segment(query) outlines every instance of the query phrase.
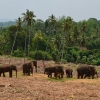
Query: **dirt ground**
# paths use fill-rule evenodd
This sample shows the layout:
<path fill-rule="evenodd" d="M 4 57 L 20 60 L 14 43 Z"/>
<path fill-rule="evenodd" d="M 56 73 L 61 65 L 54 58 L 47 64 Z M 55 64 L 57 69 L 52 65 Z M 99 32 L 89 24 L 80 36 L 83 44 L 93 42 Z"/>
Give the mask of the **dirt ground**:
<path fill-rule="evenodd" d="M 34 72 L 33 76 L 24 76 L 22 75 L 22 71 L 21 67 L 24 62 L 23 58 L 15 58 L 11 59 L 11 64 L 15 64 L 17 66 L 18 70 L 18 76 L 19 77 L 15 78 L 15 72 L 13 72 L 13 78 L 9 78 L 8 75 L 8 73 L 6 73 L 6 77 L 0 77 L 0 100 L 100 100 L 100 79 L 77 79 L 76 76 L 76 72 L 74 69 L 74 78 L 72 79 L 68 79 L 68 81 L 65 76 L 64 78 L 66 79 L 65 81 L 60 81 L 59 79 L 56 81 L 49 79 L 48 79 L 47 75 L 44 75 L 43 72 L 43 61 L 38 61 L 38 73 L 36 73 Z M 9 58 L 0 57 L 0 62 L 1 64 L 5 64 L 9 63 Z M 52 61 L 46 61 L 45 64 L 47 66 L 51 65 L 51 66 L 55 63 Z M 73 66 L 73 70 L 75 65 L 76 67 L 77 65 L 70 63 L 66 63 L 68 64 L 64 64 L 64 66 Z"/>

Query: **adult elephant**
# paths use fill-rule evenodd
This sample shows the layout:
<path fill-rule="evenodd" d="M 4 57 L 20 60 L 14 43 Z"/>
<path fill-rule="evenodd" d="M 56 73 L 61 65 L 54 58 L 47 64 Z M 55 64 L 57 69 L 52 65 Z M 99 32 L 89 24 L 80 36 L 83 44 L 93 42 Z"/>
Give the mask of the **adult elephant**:
<path fill-rule="evenodd" d="M 29 75 L 29 77 L 31 72 L 33 76 L 33 66 L 32 61 L 28 62 L 30 61 L 26 62 L 22 65 L 23 73 L 23 75 Z"/>
<path fill-rule="evenodd" d="M 66 77 L 70 78 L 74 77 L 73 76 L 72 72 L 73 74 L 73 69 L 69 68 L 66 68 L 65 73 L 66 71 Z"/>
<path fill-rule="evenodd" d="M 44 74 L 47 74 L 49 78 L 50 76 L 52 79 L 52 73 L 54 73 L 54 77 L 58 78 L 60 78 L 58 79 L 63 78 L 64 73 L 63 66 L 55 66 L 51 67 L 48 67 L 44 69 Z"/>
<path fill-rule="evenodd" d="M 78 66 L 77 71 L 77 76 L 78 80 L 81 76 L 81 78 L 85 78 L 88 77 L 88 78 L 92 77 L 93 80 L 96 73 L 97 77 L 98 77 L 98 75 L 95 67 L 93 66 L 92 66 L 85 64 L 80 64 L 82 65 Z"/>
<path fill-rule="evenodd" d="M 44 68 L 44 74 L 47 74 L 49 78 L 50 76 L 52 79 L 52 73 L 55 73 L 56 69 L 55 67 L 48 67 Z"/>
<path fill-rule="evenodd" d="M 6 65 L 2 65 L 0 68 L 0 77 L 2 73 L 4 78 L 5 76 L 5 72 L 9 72 L 9 77 L 12 77 L 12 72 L 13 70 L 16 71 L 16 78 L 17 76 L 17 67 L 15 65 L 11 65 L 7 64 Z"/>

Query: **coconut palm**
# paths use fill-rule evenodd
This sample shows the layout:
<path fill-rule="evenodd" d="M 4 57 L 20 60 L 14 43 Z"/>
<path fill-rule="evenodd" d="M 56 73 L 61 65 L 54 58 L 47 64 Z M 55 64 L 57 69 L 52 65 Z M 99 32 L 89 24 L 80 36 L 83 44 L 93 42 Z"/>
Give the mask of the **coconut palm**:
<path fill-rule="evenodd" d="M 29 51 L 30 47 L 29 49 L 30 45 L 30 33 L 32 25 L 35 21 L 34 17 L 37 17 L 35 16 L 33 11 L 30 11 L 27 9 L 26 13 L 22 13 L 23 17 L 23 21 L 26 25 L 27 30 L 26 28 L 27 31 L 26 36 L 27 39 L 27 33 L 29 38 L 28 43 L 28 54 L 29 56 Z M 26 41 L 26 39 L 24 40 Z M 26 44 L 26 42 L 24 43 Z"/>
<path fill-rule="evenodd" d="M 49 20 L 50 29 L 50 33 L 54 32 L 55 30 L 56 18 L 52 13 L 51 17 L 50 15 L 48 20 Z"/>
<path fill-rule="evenodd" d="M 64 21 L 62 25 L 63 31 L 63 32 L 62 36 L 63 34 L 62 39 L 62 45 L 63 43 L 62 48 L 62 60 L 63 58 L 63 53 L 66 43 L 65 38 L 67 35 L 68 40 L 71 40 L 70 37 L 71 37 L 69 32 L 72 26 L 72 23 L 73 19 L 72 18 L 68 16 Z M 68 33 L 69 33 L 69 34 L 68 35 Z M 70 42 L 71 41 L 69 41 L 69 42 Z"/>
<path fill-rule="evenodd" d="M 73 33 L 74 42 L 74 45 L 77 45 L 79 33 L 77 25 L 74 25 L 73 30 L 74 35 Z"/>
<path fill-rule="evenodd" d="M 17 34 L 21 27 L 22 23 L 22 21 L 20 17 L 16 20 L 16 23 L 17 31 L 16 31 L 14 40 L 11 51 L 9 63 L 10 65 L 11 59 L 11 58 L 13 50 L 16 40 Z"/>
<path fill-rule="evenodd" d="M 83 48 L 86 42 L 85 36 L 86 26 L 86 21 L 84 19 L 81 24 L 81 30 L 82 34 L 80 44 L 81 47 Z"/>

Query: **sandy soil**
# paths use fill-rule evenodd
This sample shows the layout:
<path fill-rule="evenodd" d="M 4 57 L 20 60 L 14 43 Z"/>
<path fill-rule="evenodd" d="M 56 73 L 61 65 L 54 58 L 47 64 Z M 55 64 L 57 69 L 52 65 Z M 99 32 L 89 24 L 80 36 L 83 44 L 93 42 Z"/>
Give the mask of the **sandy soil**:
<path fill-rule="evenodd" d="M 38 73 L 36 73 L 34 72 L 33 76 L 23 76 L 21 70 L 22 72 L 21 67 L 22 65 L 24 60 L 20 58 L 21 59 L 14 58 L 11 63 L 16 64 L 16 65 L 18 69 L 18 78 L 15 78 L 15 74 L 13 71 L 13 78 L 9 78 L 8 75 L 8 73 L 6 73 L 6 77 L 0 77 L 0 100 L 100 100 L 100 79 L 77 79 L 75 75 L 73 80 L 67 80 L 63 82 L 59 81 L 51 81 L 49 78 L 49 81 L 47 75 L 44 75 L 43 72 L 43 63 L 42 61 L 38 61 Z M 4 64 L 5 61 L 3 57 L 0 57 L 0 63 Z M 47 66 L 51 64 L 52 66 L 53 64 L 53 62 L 45 62 L 45 63 Z M 65 64 L 65 66 L 68 66 L 68 64 Z M 76 73 L 77 72 L 74 72 L 74 76 Z M 6 58 L 6 62 L 7 64 L 7 60 Z M 74 65 L 75 64 L 71 65 L 74 66 Z"/>

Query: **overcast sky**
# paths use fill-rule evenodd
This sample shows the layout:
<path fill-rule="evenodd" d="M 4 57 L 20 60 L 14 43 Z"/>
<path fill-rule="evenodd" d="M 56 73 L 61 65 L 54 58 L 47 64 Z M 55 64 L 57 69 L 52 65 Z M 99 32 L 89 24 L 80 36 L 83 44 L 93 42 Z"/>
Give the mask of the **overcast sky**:
<path fill-rule="evenodd" d="M 100 0 L 0 0 L 0 19 L 7 19 L 5 20 L 9 19 L 14 20 L 18 18 L 18 17 L 22 17 L 22 15 L 21 14 L 26 12 L 26 9 L 30 9 L 28 10 L 33 11 L 36 16 L 36 19 L 40 19 L 45 20 L 49 17 L 47 16 L 51 16 L 51 14 L 53 14 L 58 18 L 64 15 L 67 17 L 68 16 L 72 17 L 74 21 L 77 21 L 86 20 L 90 18 L 95 18 L 99 20 L 100 20 Z"/>

